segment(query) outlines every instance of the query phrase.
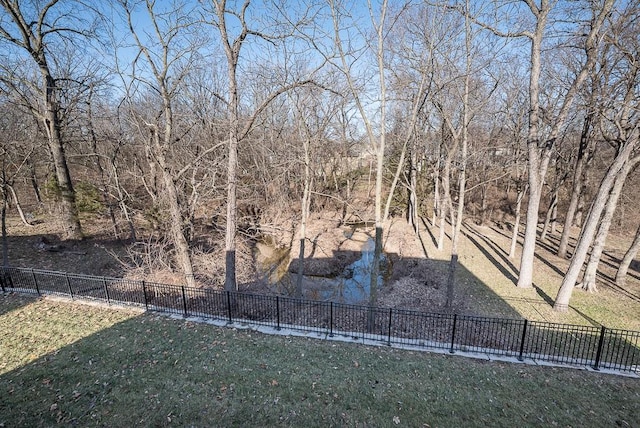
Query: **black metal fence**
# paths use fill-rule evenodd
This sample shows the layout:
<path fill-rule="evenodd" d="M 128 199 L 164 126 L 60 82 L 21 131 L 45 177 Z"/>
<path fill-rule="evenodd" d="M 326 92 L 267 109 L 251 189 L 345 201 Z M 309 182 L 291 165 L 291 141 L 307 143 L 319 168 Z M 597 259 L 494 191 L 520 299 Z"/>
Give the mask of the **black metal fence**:
<path fill-rule="evenodd" d="M 226 320 L 230 323 L 239 322 L 300 331 L 310 331 L 331 336 L 338 335 L 381 342 L 392 345 L 445 349 L 452 353 L 457 351 L 478 352 L 488 354 L 592 367 L 597 370 L 606 369 L 640 373 L 640 332 L 589 326 L 570 325 L 514 319 L 500 319 L 451 314 L 426 313 L 409 310 L 362 306 L 275 296 L 194 288 L 129 280 L 23 268 L 0 269 L 0 285 L 3 292 L 16 291 L 41 295 L 59 295 L 143 307 L 148 310 L 174 314 Z"/>

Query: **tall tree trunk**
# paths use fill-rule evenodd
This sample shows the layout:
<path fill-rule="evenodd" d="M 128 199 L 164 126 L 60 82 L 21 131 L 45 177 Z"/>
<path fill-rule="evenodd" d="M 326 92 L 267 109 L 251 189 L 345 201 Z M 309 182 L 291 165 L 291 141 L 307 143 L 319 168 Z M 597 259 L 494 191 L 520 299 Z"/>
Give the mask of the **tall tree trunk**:
<path fill-rule="evenodd" d="M 464 212 L 466 181 L 466 172 L 468 148 L 468 128 L 470 115 L 469 110 L 470 77 L 471 73 L 471 32 L 470 23 L 469 0 L 466 0 L 465 9 L 465 57 L 466 61 L 464 87 L 462 103 L 463 113 L 462 122 L 461 149 L 461 153 L 459 173 L 458 199 L 457 212 L 452 232 L 452 246 L 449 273 L 447 283 L 447 297 L 445 306 L 448 311 L 452 310 L 453 306 L 455 283 L 455 274 L 457 269 L 458 259 L 458 250 Z"/>
<path fill-rule="evenodd" d="M 620 264 L 616 274 L 615 280 L 617 285 L 621 286 L 625 285 L 627 273 L 631 263 L 634 259 L 640 249 L 640 224 L 636 231 L 634 240 L 625 254 Z"/>
<path fill-rule="evenodd" d="M 27 159 L 26 162 L 28 166 L 29 169 L 30 179 L 31 184 L 34 191 L 34 194 L 39 205 L 43 203 L 37 179 L 36 171 L 34 163 Z"/>
<path fill-rule="evenodd" d="M 23 223 L 27 226 L 33 226 L 28 220 L 25 215 L 20 203 L 17 195 L 13 186 L 8 183 L 5 183 L 6 188 L 9 190 L 13 198 L 16 208 Z"/>
<path fill-rule="evenodd" d="M 530 75 L 529 84 L 529 126 L 527 138 L 527 150 L 528 156 L 527 160 L 528 172 L 529 200 L 526 213 L 526 221 L 518 281 L 517 286 L 523 288 L 531 287 L 533 279 L 533 267 L 536 239 L 539 207 L 543 184 L 544 176 L 541 172 L 541 166 L 539 148 L 539 120 L 540 108 L 539 103 L 541 64 L 541 55 L 542 41 L 550 6 L 543 1 L 544 8 L 536 9 L 536 30 L 531 39 Z"/>
<path fill-rule="evenodd" d="M 301 217 L 299 237 L 299 246 L 298 271 L 296 285 L 295 296 L 299 298 L 303 297 L 303 282 L 304 270 L 305 248 L 307 221 L 309 213 L 311 188 L 310 153 L 310 142 L 308 137 L 303 137 L 304 159 L 304 184 L 301 205 Z"/>
<path fill-rule="evenodd" d="M 189 245 L 184 233 L 183 226 L 184 221 L 178 195 L 178 190 L 173 177 L 172 171 L 168 164 L 164 154 L 165 150 L 160 141 L 160 137 L 154 128 L 154 135 L 155 149 L 156 153 L 155 157 L 160 168 L 164 187 L 164 195 L 169 209 L 169 213 L 171 220 L 170 228 L 176 252 L 177 260 L 182 270 L 187 286 L 192 287 L 196 286 Z M 172 124 L 170 108 L 166 107 L 165 112 L 166 122 L 164 134 L 165 142 L 170 140 L 172 133 L 171 128 Z"/>
<path fill-rule="evenodd" d="M 334 42 L 341 64 L 341 71 L 344 75 L 358 111 L 364 123 L 368 141 L 375 150 L 376 156 L 375 209 L 375 247 L 370 279 L 369 311 L 367 321 L 367 331 L 373 331 L 375 314 L 373 309 L 377 299 L 378 280 L 383 242 L 382 184 L 383 178 L 384 156 L 386 136 L 386 90 L 384 52 L 384 38 L 386 29 L 385 24 L 388 0 L 383 0 L 378 11 L 374 11 L 372 4 L 367 3 L 372 24 L 376 32 L 376 45 L 374 53 L 377 67 L 377 76 L 380 87 L 379 118 L 379 132 L 375 135 L 370 116 L 362 102 L 359 90 L 353 79 L 352 66 L 347 59 L 343 44 L 338 9 L 334 1 L 330 1 L 330 10 L 332 17 Z M 379 12 L 379 19 L 376 23 L 375 15 Z"/>
<path fill-rule="evenodd" d="M 517 241 L 519 230 L 521 218 L 521 208 L 523 199 L 527 191 L 528 186 L 518 186 L 516 202 L 515 213 L 515 217 L 512 234 L 509 253 L 509 258 L 514 258 L 516 253 Z"/>
<path fill-rule="evenodd" d="M 533 285 L 533 267 L 535 255 L 536 237 L 539 207 L 542 190 L 551 155 L 551 150 L 554 146 L 561 129 L 566 121 L 574 99 L 579 89 L 596 63 L 601 29 L 614 4 L 614 0 L 605 0 L 600 9 L 594 9 L 592 21 L 584 45 L 586 60 L 579 72 L 571 83 L 562 101 L 562 106 L 557 114 L 549 135 L 540 147 L 539 123 L 540 117 L 540 107 L 539 103 L 540 91 L 539 83 L 541 71 L 541 57 L 542 41 L 547 19 L 552 6 L 549 1 L 543 0 L 539 9 L 535 2 L 527 2 L 536 17 L 536 30 L 531 36 L 531 57 L 529 95 L 530 99 L 529 130 L 527 138 L 529 181 L 529 202 L 527 210 L 525 233 L 517 287 L 528 288 Z"/>
<path fill-rule="evenodd" d="M 437 162 L 434 168 L 433 177 L 434 186 L 433 201 L 433 209 L 431 223 L 431 227 L 435 226 L 437 220 L 441 209 L 440 196 L 440 178 L 441 174 L 439 149 L 438 148 Z"/>
<path fill-rule="evenodd" d="M 237 134 L 231 131 L 228 147 L 227 186 L 227 213 L 225 235 L 225 290 L 230 291 L 237 291 L 236 270 L 236 241 L 235 243 L 237 228 L 237 191 L 238 143 Z"/>
<path fill-rule="evenodd" d="M 6 226 L 6 222 L 7 200 L 8 196 L 7 193 L 7 189 L 5 163 L 5 155 L 3 155 L 2 166 L 2 184 L 1 188 L 2 198 L 2 207 L 0 215 L 0 223 L 2 243 L 2 252 L 3 268 L 9 268 L 8 253 L 8 240 Z"/>
<path fill-rule="evenodd" d="M 557 226 L 558 204 L 558 195 L 556 191 L 555 198 L 555 202 L 553 205 L 551 212 L 551 218 L 550 231 L 551 235 L 556 235 L 557 233 Z"/>
<path fill-rule="evenodd" d="M 535 252 L 537 233 L 538 214 L 542 189 L 542 184 L 538 175 L 537 146 L 530 150 L 530 164 L 535 164 L 535 167 L 530 166 L 529 178 L 528 182 L 529 190 L 529 197 L 526 214 L 526 220 L 520 265 L 520 269 L 517 286 L 521 288 L 528 288 L 532 286 L 533 276 L 533 264 Z M 537 159 L 532 162 L 531 158 Z M 533 155 L 532 151 L 537 151 Z"/>
<path fill-rule="evenodd" d="M 375 195 L 375 240 L 374 257 L 371 270 L 370 293 L 369 303 L 372 307 L 376 305 L 379 283 L 380 262 L 383 246 L 383 238 L 384 216 L 382 204 L 382 189 L 384 165 L 384 156 L 386 137 L 386 88 L 384 74 L 384 45 L 383 30 L 386 12 L 387 0 L 383 0 L 380 22 L 378 28 L 378 48 L 377 52 L 379 79 L 381 88 L 381 96 L 380 119 L 381 123 L 379 141 L 376 150 L 377 163 L 376 170 Z M 370 311 L 369 320 L 369 331 L 373 330 L 373 324 L 370 320 L 374 313 Z"/>
<path fill-rule="evenodd" d="M 564 258 L 567 257 L 568 246 L 571 229 L 574 223 L 575 216 L 584 183 L 585 173 L 586 168 L 589 161 L 592 157 L 591 153 L 593 149 L 592 127 L 593 113 L 590 111 L 585 119 L 582 132 L 574 169 L 572 189 L 570 201 L 565 218 L 563 230 L 560 240 L 557 256 Z"/>
<path fill-rule="evenodd" d="M 225 234 L 225 291 L 236 291 L 238 287 L 236 277 L 236 249 L 237 219 L 237 195 L 239 131 L 239 100 L 237 72 L 241 49 L 248 33 L 244 15 L 249 4 L 249 0 L 245 3 L 240 14 L 235 16 L 240 19 L 240 33 L 231 41 L 226 16 L 229 12 L 225 0 L 213 0 L 217 21 L 216 26 L 219 32 L 226 58 L 228 85 L 228 122 L 229 130 L 227 176 L 227 210 Z"/>
<path fill-rule="evenodd" d="M 438 251 L 442 251 L 444 248 L 444 242 L 446 234 L 446 218 L 451 206 L 450 183 L 450 168 L 451 160 L 449 156 L 447 156 L 443 170 L 441 181 L 441 195 L 439 203 L 440 208 L 439 213 L 439 220 L 440 226 L 437 247 Z"/>
<path fill-rule="evenodd" d="M 409 178 L 407 221 L 416 234 L 418 230 L 418 222 L 419 214 L 418 209 L 417 186 L 417 151 L 414 143 L 410 156 Z"/>
<path fill-rule="evenodd" d="M 44 80 L 45 108 L 43 122 L 47 135 L 47 139 L 54 166 L 57 187 L 59 192 L 62 224 L 64 229 L 64 237 L 67 239 L 83 239 L 83 234 L 78 215 L 76 204 L 76 197 L 71 178 L 64 150 L 61 134 L 61 126 L 59 117 L 57 104 L 55 98 L 56 82 L 50 74 L 46 66 L 41 66 L 41 72 Z"/>
<path fill-rule="evenodd" d="M 636 165 L 640 158 L 635 158 L 626 163 L 616 178 L 608 198 L 603 216 L 600 220 L 598 231 L 594 240 L 588 262 L 583 277 L 581 285 L 582 289 L 591 292 L 597 292 L 596 281 L 597 271 L 611 224 L 624 184 L 629 173 Z"/>
<path fill-rule="evenodd" d="M 583 227 L 573 256 L 571 262 L 555 300 L 554 310 L 562 312 L 567 311 L 572 292 L 581 270 L 592 242 L 602 213 L 614 182 L 628 160 L 635 146 L 635 143 L 627 141 L 620 149 L 613 162 L 609 168 L 599 187 L 598 191 L 589 211 L 588 215 Z"/>
<path fill-rule="evenodd" d="M 559 184 L 553 192 L 551 196 L 550 204 L 546 213 L 542 231 L 540 239 L 543 241 L 546 241 L 549 227 L 553 219 L 554 223 L 555 221 L 554 213 L 557 207 L 559 188 Z"/>

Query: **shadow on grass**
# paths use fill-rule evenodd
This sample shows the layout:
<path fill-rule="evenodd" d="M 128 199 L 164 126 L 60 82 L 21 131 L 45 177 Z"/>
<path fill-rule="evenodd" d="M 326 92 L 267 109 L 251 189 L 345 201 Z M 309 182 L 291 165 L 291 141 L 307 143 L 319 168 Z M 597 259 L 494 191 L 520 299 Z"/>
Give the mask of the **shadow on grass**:
<path fill-rule="evenodd" d="M 205 334 L 199 339 L 192 334 L 179 334 L 181 329 L 192 328 L 189 324 L 168 325 L 169 320 L 150 323 L 151 316 L 144 315 L 118 323 L 111 327 L 88 336 L 13 371 L 0 376 L 0 388 L 3 398 L 0 402 L 0 422 L 7 426 L 51 426 L 55 425 L 74 426 L 165 426 L 173 421 L 179 423 L 187 421 L 205 427 L 225 412 L 224 386 L 220 381 L 221 373 L 216 366 L 216 359 L 225 347 Z"/>
<path fill-rule="evenodd" d="M 553 306 L 554 302 L 554 300 L 543 290 L 539 287 L 537 285 L 533 284 L 533 286 L 536 292 L 548 305 Z"/>
<path fill-rule="evenodd" d="M 504 251 L 491 240 L 467 226 L 466 236 L 491 263 L 510 281 L 514 284 L 517 284 L 517 279 L 513 272 L 518 272 L 515 266 L 508 259 Z M 492 253 L 488 251 L 485 246 L 478 241 L 481 240 L 502 260 L 498 260 Z"/>
<path fill-rule="evenodd" d="M 344 345 L 282 336 L 267 336 L 145 314 L 118 321 L 94 333 L 66 338 L 70 343 L 0 375 L 0 424 L 7 426 L 297 426 L 327 426 L 346 425 L 393 426 L 394 417 L 408 425 L 470 426 L 482 419 L 482 425 L 511 426 L 515 424 L 536 425 L 542 421 L 562 425 L 592 423 L 596 426 L 612 426 L 617 421 L 633 421 L 638 407 L 637 380 L 584 372 L 461 359 L 380 348 Z M 91 317 L 91 310 L 73 306 L 60 322 L 73 324 Z M 560 341 L 574 339 L 568 331 L 547 337 L 553 340 L 551 350 Z M 526 407 L 510 405 L 514 395 L 527 393 Z M 50 330 L 43 338 L 64 337 L 65 332 Z M 531 331 L 544 333 L 549 326 L 530 326 Z M 527 345 L 534 353 L 540 343 L 530 340 Z M 577 409 L 574 398 L 578 393 L 585 396 Z M 595 338 L 581 335 L 592 346 Z M 597 407 L 601 411 L 591 414 L 586 410 Z M 35 323 L 32 327 L 41 332 L 42 326 Z M 558 405 L 548 408 L 549 399 Z"/>
<path fill-rule="evenodd" d="M 427 222 L 424 217 L 421 217 L 421 220 L 423 224 L 424 228 L 428 233 L 431 239 L 433 246 L 437 248 L 438 243 L 436 238 L 431 231 L 431 227 L 427 224 Z"/>
<path fill-rule="evenodd" d="M 125 274 L 124 267 L 109 251 L 123 258 L 125 244 L 115 239 L 107 239 L 95 238 L 77 241 L 63 241 L 55 234 L 40 235 L 8 236 L 8 247 L 9 267 L 19 267 L 58 270 L 60 266 L 64 266 L 64 271 L 71 273 L 88 274 L 92 273 L 108 276 L 115 276 L 119 277 Z"/>
<path fill-rule="evenodd" d="M 15 293 L 9 292 L 4 293 L 0 293 L 0 316 L 4 315 L 8 313 L 19 309 L 32 303 L 37 300 L 37 297 L 28 297 Z M 1 354 L 0 359 L 1 361 Z"/>
<path fill-rule="evenodd" d="M 573 310 L 590 324 L 596 327 L 601 327 L 602 324 L 597 322 L 596 320 L 586 314 L 575 307 L 570 305 L 570 309 Z M 548 305 L 553 306 L 554 301 L 544 290 L 537 286 L 538 285 L 532 284 L 536 292 Z"/>
<path fill-rule="evenodd" d="M 640 302 L 640 295 L 628 290 L 626 287 L 618 285 L 612 277 L 598 270 L 597 277 L 601 279 L 600 283 L 597 285 L 603 285 L 609 288 L 614 292 L 619 293 L 624 296 L 636 302 Z"/>

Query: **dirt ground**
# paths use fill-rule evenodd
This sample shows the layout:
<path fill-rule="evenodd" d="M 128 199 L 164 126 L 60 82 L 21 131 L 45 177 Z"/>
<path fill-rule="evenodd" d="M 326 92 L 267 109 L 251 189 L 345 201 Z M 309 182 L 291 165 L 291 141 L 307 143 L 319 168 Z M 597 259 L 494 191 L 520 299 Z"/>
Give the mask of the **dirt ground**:
<path fill-rule="evenodd" d="M 538 245 L 533 288 L 523 290 L 515 287 L 519 254 L 512 260 L 506 257 L 511 233 L 495 225 L 483 227 L 468 224 L 464 227 L 458 267 L 456 271 L 454 308 L 458 313 L 576 324 L 603 325 L 608 327 L 640 330 L 640 274 L 637 263 L 633 264 L 625 288 L 617 287 L 612 279 L 615 275 L 615 266 L 630 243 L 631 236 L 611 236 L 598 277 L 599 293 L 587 293 L 575 288 L 569 312 L 561 315 L 551 310 L 551 305 L 569 261 L 556 257 L 553 251 L 560 236 L 551 236 L 549 240 Z M 113 240 L 106 222 L 93 219 L 84 223 L 88 238 L 82 241 L 64 242 L 58 239 L 56 222 L 39 221 L 34 227 L 25 227 L 18 218 L 9 217 L 8 222 L 9 263 L 14 266 L 137 279 L 165 283 L 181 283 L 181 275 L 162 263 L 162 255 L 147 254 L 154 269 L 125 262 L 131 254 L 131 244 Z M 439 230 L 424 221 L 416 235 L 403 219 L 392 219 L 385 227 L 384 250 L 390 264 L 378 301 L 381 306 L 435 312 L 443 311 L 446 298 L 446 281 L 449 269 L 450 247 L 438 252 L 434 242 Z M 374 232 L 371 225 L 341 225 L 338 213 L 315 214 L 309 221 L 305 251 L 305 274 L 330 277 L 360 257 L 363 245 Z M 239 279 L 242 289 L 260 292 L 274 292 L 268 280 L 269 273 L 259 268 L 266 260 L 281 257 L 288 271 L 297 272 L 298 237 L 283 235 L 266 244 L 240 240 L 238 251 Z M 224 269 L 222 251 L 199 246 L 194 253 L 194 262 L 202 286 L 220 287 Z M 145 241 L 135 245 L 144 247 Z"/>

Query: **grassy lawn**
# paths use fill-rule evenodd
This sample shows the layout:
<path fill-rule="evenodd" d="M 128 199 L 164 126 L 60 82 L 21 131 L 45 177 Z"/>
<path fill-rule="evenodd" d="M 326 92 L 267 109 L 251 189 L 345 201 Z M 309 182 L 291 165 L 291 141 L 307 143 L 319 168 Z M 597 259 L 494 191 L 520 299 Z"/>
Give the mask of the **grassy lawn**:
<path fill-rule="evenodd" d="M 465 358 L 282 336 L 274 336 L 171 319 L 151 314 L 0 294 L 0 427 L 29 426 L 260 426 L 467 426 L 594 426 L 639 426 L 640 380 L 575 370 L 479 361 Z"/>

